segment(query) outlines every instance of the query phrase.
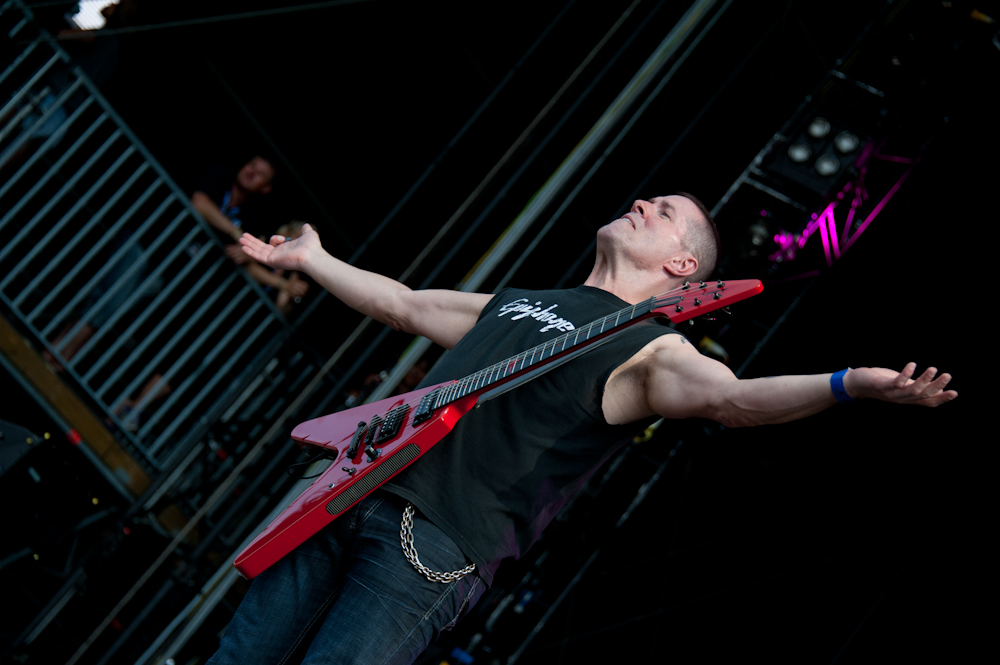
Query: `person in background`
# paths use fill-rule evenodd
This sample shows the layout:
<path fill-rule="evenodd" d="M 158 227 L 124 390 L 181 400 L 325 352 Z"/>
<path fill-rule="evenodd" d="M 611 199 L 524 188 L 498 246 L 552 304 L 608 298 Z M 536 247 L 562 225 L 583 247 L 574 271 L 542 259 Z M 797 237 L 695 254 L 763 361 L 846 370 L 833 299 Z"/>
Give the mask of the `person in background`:
<path fill-rule="evenodd" d="M 272 190 L 276 172 L 272 163 L 265 157 L 256 155 L 235 173 L 229 168 L 219 165 L 211 167 L 200 176 L 190 200 L 193 207 L 209 225 L 229 241 L 236 243 L 245 231 L 258 238 L 269 231 L 264 199 Z"/>

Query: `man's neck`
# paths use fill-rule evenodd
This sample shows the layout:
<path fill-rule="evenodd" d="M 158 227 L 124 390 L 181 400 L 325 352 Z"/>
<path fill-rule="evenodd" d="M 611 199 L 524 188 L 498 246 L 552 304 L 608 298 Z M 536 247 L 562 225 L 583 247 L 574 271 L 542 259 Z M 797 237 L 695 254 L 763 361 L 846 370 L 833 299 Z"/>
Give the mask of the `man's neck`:
<path fill-rule="evenodd" d="M 632 274 L 620 275 L 611 270 L 601 270 L 596 266 L 583 285 L 604 290 L 631 304 L 637 304 L 649 298 L 665 293 L 675 286 L 681 284 L 661 283 L 652 283 L 648 280 L 642 280 L 641 276 Z"/>

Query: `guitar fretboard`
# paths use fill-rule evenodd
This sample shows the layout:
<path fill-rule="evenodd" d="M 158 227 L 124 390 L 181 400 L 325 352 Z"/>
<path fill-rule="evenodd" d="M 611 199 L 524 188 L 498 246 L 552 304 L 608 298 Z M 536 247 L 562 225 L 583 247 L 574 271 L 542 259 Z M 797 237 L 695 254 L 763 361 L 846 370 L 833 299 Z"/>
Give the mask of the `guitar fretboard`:
<path fill-rule="evenodd" d="M 682 297 L 665 294 L 627 307 L 592 322 L 469 375 L 441 390 L 434 400 L 432 408 L 436 409 L 531 368 L 577 346 L 583 346 L 617 329 L 638 322 L 654 309 L 680 301 Z"/>

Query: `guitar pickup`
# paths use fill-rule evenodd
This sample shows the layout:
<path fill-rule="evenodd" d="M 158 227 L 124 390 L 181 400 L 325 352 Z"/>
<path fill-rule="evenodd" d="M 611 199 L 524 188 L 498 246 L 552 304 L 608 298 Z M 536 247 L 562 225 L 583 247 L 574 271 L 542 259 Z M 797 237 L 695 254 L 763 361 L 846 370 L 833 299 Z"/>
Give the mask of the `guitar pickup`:
<path fill-rule="evenodd" d="M 415 425 L 428 419 L 432 416 L 435 406 L 436 400 L 442 389 L 439 388 L 423 396 L 414 414 L 413 421 Z"/>
<path fill-rule="evenodd" d="M 389 411 L 381 421 L 381 426 L 377 436 L 374 440 L 375 444 L 383 443 L 391 439 L 398 434 L 408 412 L 410 408 L 409 404 L 404 404 Z"/>

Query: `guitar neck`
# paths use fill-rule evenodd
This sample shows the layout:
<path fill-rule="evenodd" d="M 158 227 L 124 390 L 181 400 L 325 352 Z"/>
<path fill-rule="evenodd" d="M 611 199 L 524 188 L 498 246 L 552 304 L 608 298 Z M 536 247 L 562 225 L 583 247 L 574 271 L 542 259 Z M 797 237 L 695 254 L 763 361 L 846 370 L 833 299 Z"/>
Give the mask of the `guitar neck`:
<path fill-rule="evenodd" d="M 727 283 L 720 281 L 709 284 L 702 282 L 696 285 L 687 283 L 669 292 L 629 306 L 469 375 L 459 380 L 437 395 L 432 408 L 444 406 L 473 393 L 483 391 L 499 383 L 513 379 L 545 363 L 651 317 L 659 316 L 668 318 L 676 323 L 695 317 L 759 293 L 763 289 L 758 280 L 742 280 Z"/>

